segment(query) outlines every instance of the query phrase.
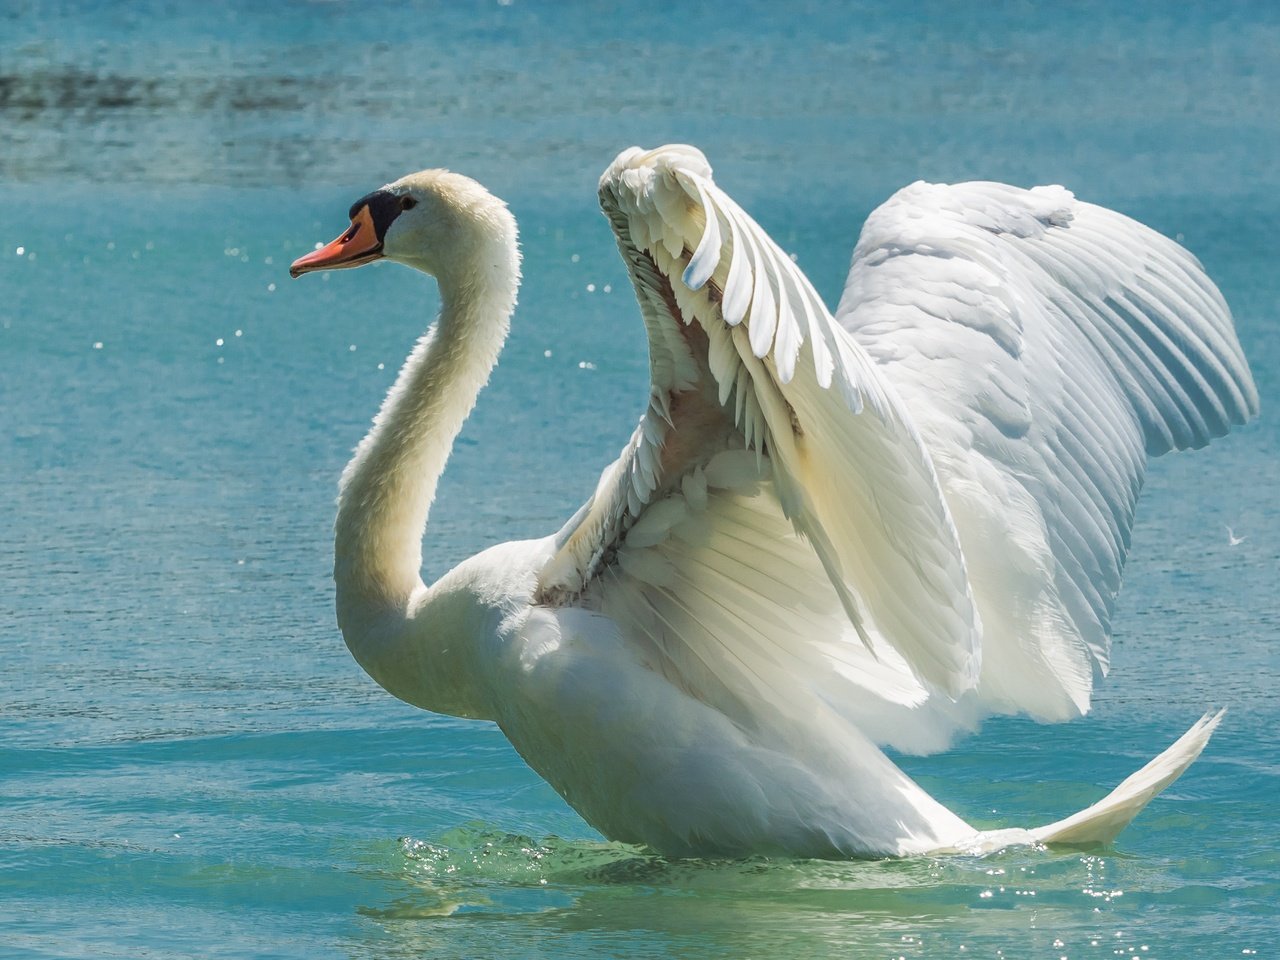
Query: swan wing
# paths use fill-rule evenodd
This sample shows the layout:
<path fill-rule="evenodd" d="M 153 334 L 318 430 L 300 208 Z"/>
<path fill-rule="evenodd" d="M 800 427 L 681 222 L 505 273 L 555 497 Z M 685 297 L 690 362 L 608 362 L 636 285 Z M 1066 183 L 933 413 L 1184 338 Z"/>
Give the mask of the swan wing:
<path fill-rule="evenodd" d="M 845 707 L 872 689 L 908 708 L 940 690 L 957 697 L 978 679 L 978 622 L 957 534 L 928 455 L 903 408 L 865 352 L 836 324 L 802 273 L 757 224 L 715 185 L 704 157 L 690 147 L 624 152 L 602 177 L 600 196 L 635 286 L 650 341 L 650 405 L 623 455 L 603 475 L 595 495 L 558 537 L 556 554 L 542 574 L 542 600 L 605 609 L 652 657 L 652 665 L 702 698 L 720 704 L 803 703 L 795 684 Z"/>
<path fill-rule="evenodd" d="M 1021 189 L 997 183 L 916 184 L 903 189 L 870 216 L 860 236 L 836 318 L 906 403 L 935 467 L 959 534 L 983 628 L 981 677 L 976 696 L 986 709 L 1025 711 L 1044 720 L 1065 719 L 1087 711 L 1094 678 L 1108 669 L 1109 630 L 1147 457 L 1206 443 L 1257 413 L 1258 398 L 1225 301 L 1193 256 L 1172 241 L 1123 215 L 1077 200 L 1061 186 Z"/>
<path fill-rule="evenodd" d="M 774 483 L 772 463 L 742 449 L 723 449 L 703 465 L 689 469 L 678 483 L 655 495 L 587 576 L 575 566 L 568 581 L 579 585 L 571 596 L 545 597 L 557 606 L 574 605 L 605 614 L 639 653 L 640 661 L 686 692 L 739 723 L 750 727 L 778 714 L 792 719 L 789 729 L 802 729 L 818 721 L 817 697 L 875 739 L 888 740 L 894 722 L 884 714 L 887 706 L 912 711 L 929 698 L 929 691 L 895 650 L 880 642 L 875 655 L 862 644 L 812 547 L 783 513 Z M 610 539 L 591 529 L 585 540 L 599 542 Z M 877 709 L 862 709 L 874 700 Z"/>

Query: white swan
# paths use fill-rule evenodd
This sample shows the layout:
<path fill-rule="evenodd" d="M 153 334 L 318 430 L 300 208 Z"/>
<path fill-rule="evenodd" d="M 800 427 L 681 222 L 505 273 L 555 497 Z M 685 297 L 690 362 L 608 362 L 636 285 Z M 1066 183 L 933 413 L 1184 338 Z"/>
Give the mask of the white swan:
<path fill-rule="evenodd" d="M 939 804 L 895 766 L 876 745 L 931 751 L 993 711 L 1060 721 L 1087 712 L 1093 683 L 1107 668 L 1109 627 L 1146 456 L 1202 444 L 1255 414 L 1258 399 L 1222 298 L 1190 254 L 1144 226 L 1049 186 L 1029 191 L 992 183 L 909 186 L 872 214 L 861 235 L 841 305 L 833 319 L 799 269 L 718 186 L 697 149 L 673 146 L 623 152 L 601 178 L 599 198 L 630 272 L 649 338 L 652 382 L 646 414 L 586 505 L 553 537 L 490 547 L 426 587 L 420 579 L 422 530 L 450 448 L 501 350 L 520 281 L 516 226 L 505 205 L 470 179 L 440 170 L 412 174 L 356 202 L 347 233 L 292 265 L 292 275 L 390 258 L 437 277 L 442 305 L 436 324 L 414 349 L 342 479 L 334 549 L 338 621 L 355 659 L 391 694 L 429 710 L 496 721 L 523 757 L 604 835 L 674 855 L 874 856 L 991 848 L 1013 842 L 1106 842 L 1199 754 L 1219 719 L 1210 715 L 1096 806 L 1050 827 L 980 833 Z"/>

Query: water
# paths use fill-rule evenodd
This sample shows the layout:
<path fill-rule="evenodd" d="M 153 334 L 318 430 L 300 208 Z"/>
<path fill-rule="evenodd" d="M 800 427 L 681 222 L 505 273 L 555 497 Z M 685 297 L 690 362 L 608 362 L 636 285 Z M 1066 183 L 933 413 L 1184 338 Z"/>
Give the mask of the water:
<path fill-rule="evenodd" d="M 0 629 L 8 662 L 0 678 L 0 954 L 25 957 L 651 957 L 957 957 L 1226 957 L 1280 954 L 1280 715 L 1276 703 L 1280 523 L 1276 455 L 1279 169 L 1280 17 L 1269 3 L 1030 5 L 653 5 L 238 3 L 212 6 L 18 2 L 0 7 L 0 404 L 0 482 L 8 493 L 0 531 Z M 942 801 L 981 825 L 1041 823 L 1087 804 L 1164 746 L 1211 703 L 1232 709 L 1205 756 L 1109 850 L 873 863 L 673 863 L 603 841 L 526 768 L 494 727 L 428 715 L 385 696 L 350 660 L 332 623 L 329 532 L 336 476 L 436 300 L 429 283 L 391 266 L 289 282 L 288 262 L 341 229 L 350 200 L 411 168 L 444 164 L 476 176 L 509 200 L 523 227 L 527 279 L 511 342 L 453 457 L 433 513 L 425 573 L 432 577 L 491 541 L 546 533 L 579 504 L 640 413 L 646 369 L 640 325 L 593 191 L 597 175 L 621 147 L 674 140 L 700 144 L 725 187 L 772 231 L 834 302 L 859 223 L 894 188 L 916 178 L 1059 182 L 1184 238 L 1231 300 L 1263 397 L 1264 419 L 1202 453 L 1161 459 L 1150 470 L 1116 625 L 1114 668 L 1089 718 L 1061 728 L 995 720 L 948 755 L 902 761 Z"/>

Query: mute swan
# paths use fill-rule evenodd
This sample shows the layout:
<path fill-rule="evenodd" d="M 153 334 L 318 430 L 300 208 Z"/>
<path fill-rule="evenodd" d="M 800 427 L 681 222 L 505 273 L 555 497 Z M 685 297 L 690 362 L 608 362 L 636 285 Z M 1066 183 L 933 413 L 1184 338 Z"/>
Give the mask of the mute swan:
<path fill-rule="evenodd" d="M 1199 755 L 1221 715 L 1210 715 L 1094 807 L 1047 827 L 980 832 L 943 807 L 889 761 L 879 746 L 935 751 L 986 714 L 1020 712 L 1055 722 L 1087 713 L 1093 683 L 1108 667 L 1109 625 L 1147 455 L 1203 444 L 1256 413 L 1257 396 L 1225 303 L 1191 254 L 1146 227 L 1052 187 L 912 184 L 871 214 L 834 318 L 792 261 L 716 183 L 704 155 L 688 146 L 625 150 L 602 175 L 598 194 L 633 282 L 649 339 L 652 386 L 640 425 L 586 503 L 558 534 L 487 548 L 427 587 L 420 579 L 422 531 L 449 450 L 504 344 L 520 278 L 516 223 L 504 204 L 470 179 L 438 169 L 409 175 L 355 202 L 345 234 L 291 265 L 292 276 L 390 258 L 436 277 L 442 304 L 436 323 L 415 347 L 342 477 L 335 537 L 336 615 L 353 657 L 389 693 L 427 710 L 495 721 L 527 762 L 602 834 L 671 855 L 897 856 L 1039 842 L 1106 843 Z"/>

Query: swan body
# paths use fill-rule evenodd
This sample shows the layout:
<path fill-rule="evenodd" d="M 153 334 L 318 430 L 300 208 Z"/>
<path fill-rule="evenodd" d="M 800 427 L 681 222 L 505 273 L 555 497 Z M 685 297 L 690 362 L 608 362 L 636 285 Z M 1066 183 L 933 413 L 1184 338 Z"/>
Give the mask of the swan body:
<path fill-rule="evenodd" d="M 347 644 L 360 665 L 393 695 L 429 710 L 495 721 L 530 765 L 604 835 L 674 855 L 876 856 L 991 849 L 1014 842 L 1106 843 L 1201 752 L 1222 715 L 1207 715 L 1176 743 L 1092 808 L 1045 828 L 979 832 L 935 801 L 880 750 L 937 751 L 992 712 L 1063 721 L 1087 712 L 1094 683 L 1108 668 L 1109 626 L 1147 455 L 1201 445 L 1257 412 L 1257 395 L 1221 295 L 1186 250 L 1141 225 L 1049 186 L 1027 191 L 999 184 L 911 185 L 872 214 L 857 244 L 845 293 L 833 316 L 792 261 L 715 183 L 705 157 L 689 146 L 625 150 L 600 179 L 600 202 L 630 273 L 650 342 L 651 393 L 636 431 L 579 512 L 554 535 L 485 549 L 428 587 L 419 576 L 428 510 L 451 446 L 500 352 L 520 284 L 516 223 L 502 203 L 470 179 L 441 170 L 409 175 L 356 202 L 346 234 L 293 264 L 293 275 L 391 258 L 435 276 L 441 292 L 440 317 L 415 348 L 342 478 L 335 538 L 336 613 Z"/>

